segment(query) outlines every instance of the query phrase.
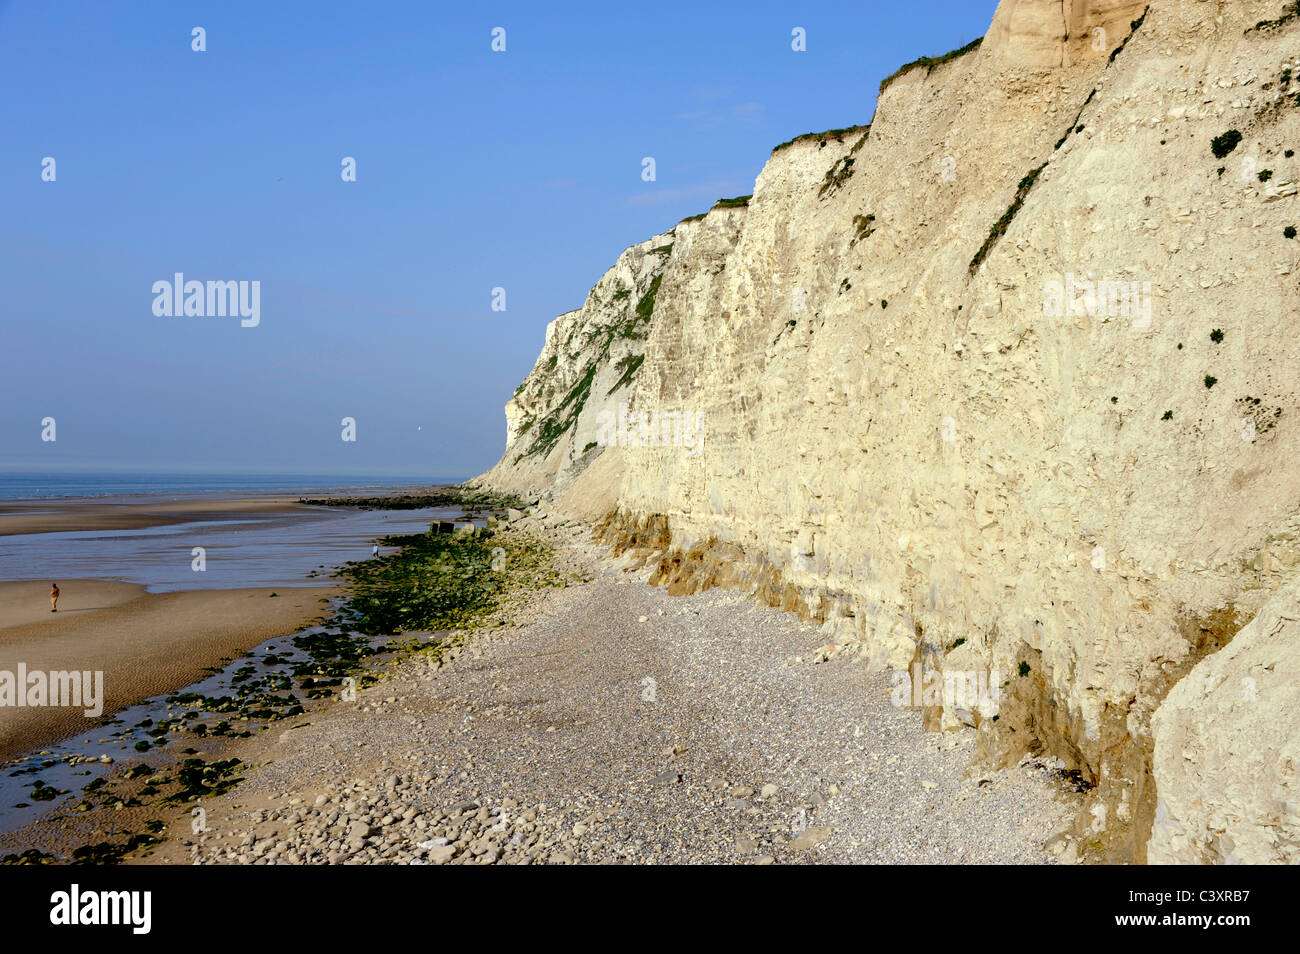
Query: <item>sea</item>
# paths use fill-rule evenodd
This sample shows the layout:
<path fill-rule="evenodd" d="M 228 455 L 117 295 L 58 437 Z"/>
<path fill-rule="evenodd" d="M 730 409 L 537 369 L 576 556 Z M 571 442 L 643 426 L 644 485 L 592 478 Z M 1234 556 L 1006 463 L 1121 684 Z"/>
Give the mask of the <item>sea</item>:
<path fill-rule="evenodd" d="M 101 504 L 147 504 L 172 500 L 327 494 L 333 492 L 365 494 L 454 483 L 457 479 L 429 480 L 407 477 L 294 475 L 170 474 L 69 472 L 52 474 L 0 473 L 0 581 L 91 579 L 136 583 L 155 593 L 181 590 L 320 585 L 341 562 L 369 558 L 372 546 L 382 537 L 425 532 L 433 522 L 459 519 L 465 512 L 458 506 L 407 510 L 359 510 L 311 505 L 288 512 L 256 513 L 210 513 L 192 521 L 133 529 L 88 529 L 9 535 L 2 532 L 6 502 L 12 511 L 22 501 L 24 513 L 54 513 L 90 498 Z"/>
<path fill-rule="evenodd" d="M 0 471 L 0 501 L 79 497 L 154 496 L 228 494 L 270 494 L 310 492 L 387 490 L 400 487 L 456 484 L 465 478 L 393 476 L 206 473 L 152 473 L 72 471 L 53 473 Z"/>

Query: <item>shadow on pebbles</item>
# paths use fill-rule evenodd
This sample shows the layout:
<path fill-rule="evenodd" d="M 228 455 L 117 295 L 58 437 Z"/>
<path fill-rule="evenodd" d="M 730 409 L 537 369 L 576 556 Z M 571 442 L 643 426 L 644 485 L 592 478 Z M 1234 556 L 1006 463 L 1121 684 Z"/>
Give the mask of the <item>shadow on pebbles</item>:
<path fill-rule="evenodd" d="M 970 769 L 973 733 L 924 733 L 918 712 L 891 707 L 887 677 L 852 661 L 815 662 L 823 640 L 815 626 L 722 589 L 676 598 L 617 568 L 578 526 L 554 528 L 559 562 L 589 581 L 531 594 L 513 609 L 513 626 L 477 634 L 435 669 L 423 658 L 410 659 L 352 702 L 332 702 L 311 713 L 309 726 L 256 739 L 246 760 L 260 764 L 235 791 L 205 803 L 207 832 L 194 833 L 189 815 L 179 820 L 150 863 L 1000 863 L 1055 863 L 1041 846 L 1070 824 L 1079 803 L 1047 766 L 1030 761 L 1001 772 Z"/>

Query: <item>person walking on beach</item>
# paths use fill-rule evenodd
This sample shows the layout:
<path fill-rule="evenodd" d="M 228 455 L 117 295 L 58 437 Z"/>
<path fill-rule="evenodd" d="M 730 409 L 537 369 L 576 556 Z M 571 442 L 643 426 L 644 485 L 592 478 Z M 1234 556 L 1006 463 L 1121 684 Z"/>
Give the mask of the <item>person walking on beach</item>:
<path fill-rule="evenodd" d="M 372 557 L 378 557 L 379 553 L 379 548 L 377 544 L 372 546 Z"/>
<path fill-rule="evenodd" d="M 60 590 L 57 583 L 52 583 L 50 592 L 51 612 L 57 612 L 57 604 L 60 594 Z"/>

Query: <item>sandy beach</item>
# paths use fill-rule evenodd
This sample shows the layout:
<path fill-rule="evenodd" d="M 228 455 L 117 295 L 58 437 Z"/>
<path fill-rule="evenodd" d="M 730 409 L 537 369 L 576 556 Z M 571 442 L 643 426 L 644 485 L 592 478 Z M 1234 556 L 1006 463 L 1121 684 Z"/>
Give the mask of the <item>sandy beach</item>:
<path fill-rule="evenodd" d="M 129 500 L 122 498 L 104 501 L 91 499 L 10 501 L 0 502 L 0 535 L 97 530 L 132 530 L 243 515 L 273 516 L 304 510 L 295 497 L 236 497 L 232 498 L 214 498 Z"/>
<path fill-rule="evenodd" d="M 70 578 L 52 570 L 62 592 L 57 613 L 49 612 L 49 579 L 0 583 L 0 670 L 16 672 L 20 663 L 29 671 L 103 671 L 103 715 L 93 720 L 80 707 L 0 706 L 0 758 L 8 759 L 83 731 L 144 698 L 182 688 L 202 677 L 204 672 L 268 639 L 294 632 L 321 617 L 324 599 L 336 591 L 332 586 L 308 585 L 299 568 L 273 576 L 277 586 L 246 585 L 259 568 L 237 575 L 215 550 L 211 567 L 201 578 L 191 573 L 188 539 L 154 563 L 140 562 L 126 538 L 112 539 L 111 533 L 192 524 L 196 540 L 208 543 L 206 526 L 234 535 L 218 538 L 244 554 L 280 539 L 291 548 L 305 516 L 316 527 L 341 525 L 345 515 L 311 513 L 289 496 L 197 497 L 174 499 L 161 497 L 11 501 L 0 503 L 0 538 L 24 534 L 14 575 L 48 564 L 47 534 L 83 533 L 87 542 L 75 542 L 70 561 L 81 573 Z M 298 547 L 312 565 L 340 559 L 325 548 Z M 251 519 L 263 529 L 260 539 L 249 530 L 230 530 L 230 521 Z M 368 556 L 369 536 L 342 552 L 353 559 Z M 133 583 L 111 578 L 128 570 L 137 574 Z M 282 559 L 272 551 L 262 565 L 273 566 Z M 171 577 L 156 575 L 162 565 L 172 569 Z M 87 578 L 97 571 L 110 579 Z"/>
<path fill-rule="evenodd" d="M 111 608 L 135 600 L 146 593 L 144 585 L 89 579 L 59 580 L 61 588 L 57 622 L 63 624 L 73 618 Z M 24 581 L 20 582 L 0 582 L 0 633 L 9 628 L 44 622 L 53 622 L 48 596 L 49 582 Z"/>
<path fill-rule="evenodd" d="M 184 687 L 201 677 L 205 670 L 270 638 L 295 631 L 322 614 L 321 600 L 334 591 L 330 588 L 209 590 L 153 594 L 134 584 L 62 579 L 58 613 L 49 613 L 48 583 L 0 583 L 0 670 L 15 671 L 20 662 L 32 670 L 96 670 L 104 672 L 104 718 L 146 697 Z M 48 707 L 0 708 L 0 758 L 10 758 L 86 729 L 93 723 L 81 709 Z"/>
<path fill-rule="evenodd" d="M 372 512 L 299 505 L 295 496 L 270 496 L 41 499 L 0 503 L 0 587 L 0 670 L 103 672 L 104 711 L 94 720 L 79 707 L 0 705 L 0 758 L 11 758 L 79 733 L 140 700 L 190 685 L 215 666 L 271 638 L 293 633 L 322 617 L 325 599 L 337 591 L 329 574 L 342 562 L 369 558 L 372 541 L 383 534 L 426 530 L 432 511 Z M 55 580 L 62 591 L 57 613 L 50 613 L 48 591 Z M 193 548 L 200 544 L 206 551 L 202 573 L 193 566 Z"/>

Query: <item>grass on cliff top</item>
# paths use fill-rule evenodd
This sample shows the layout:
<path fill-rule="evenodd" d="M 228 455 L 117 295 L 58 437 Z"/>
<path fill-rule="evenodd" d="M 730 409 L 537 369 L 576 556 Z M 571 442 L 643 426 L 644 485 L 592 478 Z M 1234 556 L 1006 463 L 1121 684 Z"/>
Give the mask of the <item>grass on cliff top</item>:
<path fill-rule="evenodd" d="M 907 73 L 920 68 L 924 68 L 929 72 L 938 66 L 960 57 L 976 49 L 982 44 L 983 36 L 963 46 L 937 57 L 923 56 L 900 67 L 881 82 L 879 92 L 883 94 L 886 88 L 894 81 Z"/>
<path fill-rule="evenodd" d="M 719 199 L 710 209 L 705 212 L 686 217 L 679 221 L 678 225 L 688 222 L 702 221 L 710 212 L 720 209 L 735 208 L 746 208 L 752 198 L 752 194 L 730 198 Z M 656 249 L 652 251 L 660 251 Z"/>
<path fill-rule="evenodd" d="M 818 141 L 823 144 L 827 141 L 833 139 L 841 143 L 845 135 L 870 128 L 869 124 L 829 130 L 822 132 L 812 132 L 800 135 L 779 144 L 772 149 L 773 154 L 801 142 L 812 141 Z"/>
<path fill-rule="evenodd" d="M 752 198 L 752 194 L 730 198 L 719 199 L 712 207 L 709 211 L 728 208 L 746 208 Z"/>
<path fill-rule="evenodd" d="M 338 574 L 352 586 L 339 611 L 340 621 L 351 630 L 369 635 L 392 635 L 410 631 L 467 630 L 487 623 L 511 588 L 524 587 L 538 588 L 562 585 L 563 581 L 551 564 L 552 548 L 542 540 L 517 534 L 497 534 L 488 529 L 454 535 L 431 533 L 386 537 L 383 545 L 401 547 L 396 552 L 379 558 L 345 564 Z"/>

